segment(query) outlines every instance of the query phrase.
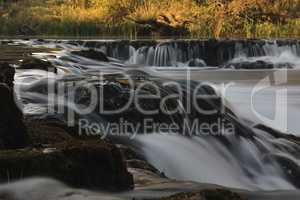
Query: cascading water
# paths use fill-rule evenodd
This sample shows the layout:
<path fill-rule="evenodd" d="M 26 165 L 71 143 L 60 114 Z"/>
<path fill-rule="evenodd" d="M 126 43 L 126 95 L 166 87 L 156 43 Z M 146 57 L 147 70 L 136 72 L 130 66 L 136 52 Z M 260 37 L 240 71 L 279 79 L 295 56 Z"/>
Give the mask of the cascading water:
<path fill-rule="evenodd" d="M 171 178 L 182 180 L 191 180 L 204 183 L 211 183 L 236 188 L 257 190 L 295 189 L 295 186 L 286 177 L 280 166 L 273 159 L 267 160 L 274 155 L 278 154 L 291 158 L 299 165 L 299 159 L 295 158 L 288 149 L 299 150 L 299 147 L 293 147 L 294 144 L 284 140 L 280 141 L 265 133 L 260 132 L 253 141 L 246 138 L 240 138 L 233 136 L 227 136 L 228 142 L 224 144 L 219 140 L 213 137 L 198 137 L 188 138 L 178 135 L 172 135 L 156 134 L 144 136 L 138 136 L 137 139 L 138 144 L 144 153 L 148 161 Z"/>
<path fill-rule="evenodd" d="M 300 187 L 294 177 L 294 169 L 284 168 L 288 163 L 299 168 L 300 163 L 299 146 L 296 142 L 277 137 L 265 131 L 256 128 L 248 127 L 251 131 L 252 136 L 238 135 L 226 135 L 222 137 L 212 136 L 199 136 L 185 137 L 179 134 L 157 134 L 139 135 L 131 143 L 140 150 L 148 161 L 171 178 L 218 184 L 231 187 L 255 190 L 295 189 Z M 120 54 L 119 49 L 112 46 L 100 44 L 95 48 L 107 53 L 114 61 L 119 60 L 118 65 L 94 61 L 76 56 L 69 53 L 75 45 L 67 46 L 63 44 L 56 44 L 66 49 L 54 55 L 39 55 L 55 64 L 60 70 L 60 75 L 52 74 L 35 70 L 17 71 L 16 86 L 23 85 L 17 92 L 25 107 L 26 114 L 41 114 L 47 108 L 50 103 L 56 106 L 60 104 L 64 107 L 70 106 L 65 98 L 73 92 L 59 94 L 61 99 L 55 102 L 49 102 L 49 95 L 45 90 L 49 83 L 45 81 L 51 79 L 53 84 L 59 82 L 76 82 L 83 79 L 92 83 L 99 71 L 111 74 L 125 69 L 130 64 L 158 66 L 175 66 L 179 63 L 186 63 L 197 58 L 199 63 L 203 60 L 208 63 L 212 63 L 212 59 L 206 55 L 209 47 L 215 45 L 208 42 L 183 42 L 179 43 L 173 42 L 151 45 L 143 45 L 135 47 L 128 45 L 128 53 Z M 299 44 L 280 45 L 274 42 L 270 44 L 263 41 L 253 45 L 245 44 L 238 42 L 233 42 L 224 47 L 220 44 L 215 56 L 220 59 L 213 61 L 222 64 L 231 60 L 238 62 L 240 58 L 251 59 L 277 57 L 280 62 L 290 61 L 297 64 L 300 55 Z M 107 119 L 98 113 L 92 113 L 82 116 L 98 123 L 106 123 Z M 294 56 L 294 60 L 289 60 L 290 53 Z M 65 116 L 55 116 L 63 120 Z M 72 84 L 69 88 L 73 88 Z"/>
<path fill-rule="evenodd" d="M 223 67 L 227 64 L 233 64 L 237 62 L 248 62 L 254 65 L 255 69 L 255 62 L 260 61 L 265 62 L 262 64 L 266 65 L 271 63 L 274 68 L 279 67 L 275 64 L 286 64 L 291 67 L 296 67 L 299 65 L 300 55 L 300 41 L 296 40 L 289 41 L 285 40 L 263 41 L 265 40 L 238 40 L 228 41 L 206 40 L 198 41 L 194 40 L 188 41 L 184 41 L 178 40 L 180 41 L 76 41 L 67 41 L 59 46 L 68 47 L 91 48 L 99 50 L 103 52 L 110 57 L 117 59 L 124 63 L 132 65 L 157 66 L 196 67 L 202 67 L 206 66 L 213 67 Z M 280 63 L 280 59 L 285 59 Z"/>

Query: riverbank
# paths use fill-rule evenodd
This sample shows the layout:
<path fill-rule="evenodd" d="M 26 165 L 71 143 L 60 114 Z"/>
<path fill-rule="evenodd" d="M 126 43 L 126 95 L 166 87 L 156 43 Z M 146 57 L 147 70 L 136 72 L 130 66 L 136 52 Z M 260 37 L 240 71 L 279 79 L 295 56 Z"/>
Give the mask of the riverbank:
<path fill-rule="evenodd" d="M 166 1 L 148 0 L 144 1 L 128 0 L 120 2 L 115 0 L 111 1 L 93 1 L 89 0 L 81 1 L 48 1 L 44 2 L 33 0 L 0 3 L 0 35 L 40 35 L 63 36 L 98 36 L 96 37 L 114 36 L 132 38 L 136 38 L 140 36 L 160 37 L 167 36 L 202 38 L 212 38 L 241 37 L 245 38 L 296 37 L 300 35 L 300 22 L 298 12 L 299 1 L 291 0 L 287 3 L 283 3 L 276 1 L 271 3 L 266 0 L 259 0 L 254 3 L 253 0 L 234 0 L 226 2 L 209 0 L 204 2 L 189 0 L 178 0 Z"/>

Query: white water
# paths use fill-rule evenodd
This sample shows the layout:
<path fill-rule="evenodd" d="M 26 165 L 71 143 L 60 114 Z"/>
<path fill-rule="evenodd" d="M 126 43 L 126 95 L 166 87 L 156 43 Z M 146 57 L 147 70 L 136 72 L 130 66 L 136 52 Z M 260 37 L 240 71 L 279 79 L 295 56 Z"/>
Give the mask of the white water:
<path fill-rule="evenodd" d="M 272 190 L 295 189 L 292 183 L 284 176 L 284 172 L 275 161 L 266 159 L 271 155 L 280 155 L 288 158 L 299 166 L 298 156 L 290 152 L 299 152 L 297 145 L 282 139 L 276 139 L 262 131 L 255 130 L 255 138 L 251 140 L 244 137 L 226 136 L 230 144 L 226 145 L 213 137 L 199 137 L 187 138 L 177 135 L 167 135 L 155 134 L 140 136 L 136 139 L 149 162 L 162 171 L 169 177 L 182 180 L 191 180 L 201 182 L 212 183 L 231 187 L 255 190 Z M 96 72 L 113 73 L 122 70 L 122 61 L 116 64 L 99 62 L 72 55 L 68 51 L 78 48 L 71 45 L 58 44 L 66 50 L 55 54 L 55 58 L 46 55 L 37 55 L 52 61 L 60 68 L 59 75 L 51 74 L 51 79 L 55 80 L 65 75 L 75 78 L 82 78 L 91 79 Z M 49 73 L 37 70 L 24 70 L 18 72 L 16 76 L 16 86 L 22 86 L 18 93 L 21 98 L 26 99 L 25 110 L 27 114 L 43 113 L 48 104 L 47 95 L 40 91 L 40 86 L 45 85 L 44 79 L 49 77 Z M 191 57 L 185 58 L 180 50 L 164 45 L 159 45 L 155 47 L 142 47 L 137 50 L 130 48 L 130 58 L 124 63 L 131 64 L 163 66 L 169 65 L 175 67 L 182 66 L 186 67 Z M 271 62 L 289 62 L 295 66 L 299 64 L 298 50 L 292 47 L 279 48 L 276 44 L 264 46 L 265 55 L 259 56 L 259 50 L 255 57 L 246 56 L 246 50 L 240 49 L 233 58 L 233 62 L 264 60 Z M 253 85 L 240 84 L 230 89 L 226 97 L 240 118 L 250 120 L 254 122 L 260 122 L 253 113 L 250 106 L 249 97 Z M 290 86 L 288 102 L 288 129 L 295 134 L 300 133 L 300 126 L 297 121 L 299 114 L 300 87 Z M 260 113 L 271 116 L 275 109 L 271 93 L 278 89 L 273 87 L 268 91 L 262 93 L 254 104 Z M 220 76 L 219 81 L 222 82 L 222 71 L 213 71 Z M 101 124 L 100 117 L 95 114 L 95 118 Z M 206 71 L 197 71 L 202 74 Z M 247 78 L 247 72 L 243 75 Z M 181 74 L 180 70 L 177 74 Z M 63 59 L 65 57 L 70 59 Z"/>
<path fill-rule="evenodd" d="M 248 140 L 244 138 L 239 138 L 233 137 L 229 138 L 231 146 L 225 145 L 219 141 L 212 137 L 208 137 L 202 138 L 198 137 L 188 138 L 177 135 L 171 135 L 155 134 L 144 136 L 139 136 L 137 139 L 149 162 L 163 172 L 169 177 L 181 180 L 191 180 L 204 183 L 211 183 L 236 188 L 258 190 L 294 189 L 294 186 L 288 182 L 282 173 L 281 169 L 273 162 L 268 163 L 264 160 L 268 155 L 268 153 L 275 154 L 290 154 L 289 152 L 285 152 L 276 148 L 275 144 L 281 142 L 285 146 L 290 146 L 289 142 L 281 141 L 277 141 L 270 136 L 267 136 L 262 134 L 253 141 Z M 266 150 L 266 153 L 260 150 L 258 145 L 262 145 Z"/>
<path fill-rule="evenodd" d="M 136 64 L 150 66 L 171 66 L 184 67 L 188 66 L 189 61 L 192 61 L 196 59 L 200 59 L 199 66 L 206 66 L 205 61 L 202 60 L 202 55 L 198 52 L 205 51 L 204 46 L 190 46 L 187 50 L 187 52 L 185 52 L 179 47 L 175 44 L 173 45 L 170 43 L 162 43 L 155 46 L 146 46 L 136 49 L 130 45 L 130 49 L 129 53 L 130 57 L 125 63 L 132 64 Z M 287 63 L 292 65 L 293 67 L 298 68 L 300 67 L 300 44 L 287 45 L 279 46 L 276 41 L 265 43 L 262 47 L 257 45 L 246 47 L 239 43 L 236 43 L 235 48 L 235 55 L 230 55 L 231 59 L 229 63 L 249 62 L 264 61 L 271 63 L 273 63 L 276 68 L 276 64 L 280 64 Z"/>

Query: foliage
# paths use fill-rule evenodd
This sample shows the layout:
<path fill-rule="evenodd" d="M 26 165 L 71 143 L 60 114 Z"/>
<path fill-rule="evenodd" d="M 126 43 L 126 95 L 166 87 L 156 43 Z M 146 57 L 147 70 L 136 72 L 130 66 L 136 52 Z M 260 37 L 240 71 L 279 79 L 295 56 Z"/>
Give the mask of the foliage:
<path fill-rule="evenodd" d="M 0 34 L 5 35 L 30 34 L 57 35 L 90 36 L 97 36 L 114 35 L 118 36 L 155 35 L 159 35 L 166 34 L 166 31 L 161 32 L 161 26 L 170 28 L 166 30 L 187 30 L 182 33 L 192 37 L 212 37 L 216 38 L 223 37 L 294 37 L 300 35 L 300 0 L 190 0 L 49 0 L 45 1 L 33 0 L 0 0 Z M 170 34 L 179 32 L 170 31 Z"/>

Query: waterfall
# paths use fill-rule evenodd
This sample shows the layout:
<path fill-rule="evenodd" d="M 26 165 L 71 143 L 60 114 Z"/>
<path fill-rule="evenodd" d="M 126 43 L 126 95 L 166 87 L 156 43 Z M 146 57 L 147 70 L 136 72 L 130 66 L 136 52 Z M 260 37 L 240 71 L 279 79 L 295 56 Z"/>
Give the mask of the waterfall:
<path fill-rule="evenodd" d="M 217 136 L 210 135 L 185 137 L 179 134 L 164 134 L 155 132 L 145 135 L 138 135 L 134 141 L 130 141 L 145 157 L 149 162 L 169 177 L 181 180 L 189 180 L 217 184 L 225 186 L 253 190 L 278 190 L 300 188 L 299 180 L 295 180 L 299 177 L 300 155 L 300 148 L 298 143 L 285 138 L 276 137 L 269 132 L 256 128 L 245 126 L 244 128 L 252 134 L 237 134 Z M 62 92 L 57 100 L 49 102 L 49 94 L 46 90 L 49 79 L 55 84 L 59 82 L 70 83 L 83 80 L 94 85 L 98 80 L 98 71 L 108 73 L 113 83 L 113 91 L 109 98 L 104 99 L 109 103 L 116 103 L 112 106 L 120 104 L 131 90 L 121 86 L 120 80 L 114 79 L 115 72 L 119 73 L 131 64 L 151 66 L 179 66 L 179 63 L 189 65 L 192 61 L 199 64 L 214 64 L 230 62 L 250 62 L 263 61 L 267 62 L 300 64 L 299 57 L 299 42 L 284 43 L 277 41 L 198 41 L 182 41 L 147 43 L 143 41 L 137 44 L 132 42 L 99 43 L 95 48 L 100 49 L 110 57 L 120 61 L 119 64 L 98 62 L 74 56 L 69 52 L 71 47 L 67 46 L 64 52 L 44 54 L 43 58 L 53 61 L 61 70 L 61 74 L 49 76 L 49 72 L 32 70 L 24 71 L 17 71 L 16 80 L 16 89 L 20 84 L 22 88 L 16 92 L 24 104 L 26 114 L 44 113 L 48 106 L 67 108 L 75 110 L 75 106 L 66 101 L 68 95 L 77 94 L 74 85 L 68 86 L 69 92 Z M 81 116 L 75 116 L 88 119 L 99 124 L 103 124 L 120 117 L 103 115 L 98 112 L 94 112 Z M 137 114 L 131 106 L 130 111 L 122 116 L 135 122 L 145 116 Z M 296 99 L 294 103 L 288 105 L 290 109 L 295 110 L 299 98 L 298 85 L 292 85 L 298 89 L 287 97 Z M 173 117 L 157 115 L 158 121 L 180 120 L 186 117 L 185 113 Z M 90 100 L 84 91 L 80 91 L 75 99 L 88 104 Z M 223 80 L 224 70 L 214 69 L 213 73 L 218 73 L 219 81 L 226 81 L 227 75 Z M 207 116 L 190 115 L 191 119 L 209 120 Z M 242 81 L 240 91 L 251 94 Z M 233 107 L 245 107 L 242 101 L 240 104 L 236 103 Z M 145 103 L 148 107 L 155 106 L 156 101 L 152 103 Z M 53 116 L 64 120 L 64 116 L 58 116 L 53 112 Z M 157 80 L 161 73 L 154 70 Z M 171 90 L 163 88 L 162 93 L 167 93 Z M 234 120 L 242 123 L 241 118 L 235 117 Z M 243 99 L 243 96 L 236 96 L 235 99 Z M 177 82 L 184 85 L 186 80 Z M 176 99 L 181 106 L 185 104 Z M 104 87 L 101 82 L 97 87 Z M 169 71 L 176 75 L 176 71 Z M 247 70 L 244 75 L 247 79 Z M 158 82 L 165 81 L 161 78 Z M 270 104 L 268 98 L 266 103 Z M 189 89 L 193 87 L 189 85 Z"/>
<path fill-rule="evenodd" d="M 255 190 L 259 190 L 294 189 L 296 188 L 286 179 L 285 174 L 276 162 L 270 158 L 278 154 L 293 159 L 299 167 L 300 160 L 290 153 L 288 149 L 300 150 L 298 146 L 287 141 L 278 141 L 273 137 L 261 131 L 253 140 L 245 138 L 238 138 L 234 136 L 227 136 L 225 143 L 214 137 L 198 137 L 188 138 L 178 135 L 155 134 L 143 136 L 138 136 L 137 141 L 147 160 L 161 171 L 165 173 L 168 177 L 181 180 L 190 180 L 203 183 L 211 183 L 236 188 Z"/>

